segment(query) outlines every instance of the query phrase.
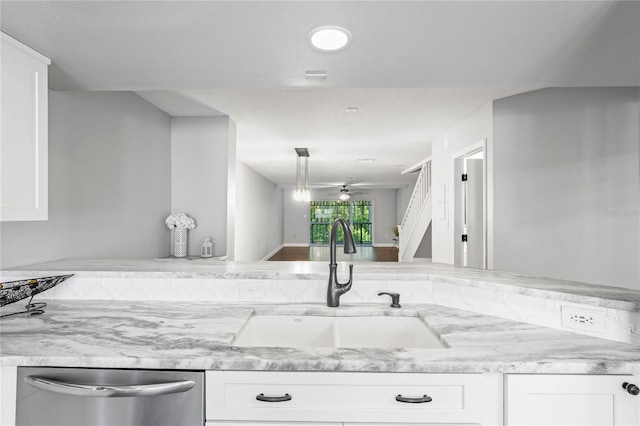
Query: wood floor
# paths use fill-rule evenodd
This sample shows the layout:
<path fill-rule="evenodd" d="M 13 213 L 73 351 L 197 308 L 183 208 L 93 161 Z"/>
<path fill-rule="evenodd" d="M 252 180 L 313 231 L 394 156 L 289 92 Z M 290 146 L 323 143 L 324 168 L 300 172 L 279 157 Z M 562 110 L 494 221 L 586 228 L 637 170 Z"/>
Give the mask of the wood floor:
<path fill-rule="evenodd" d="M 338 261 L 361 261 L 384 262 L 397 262 L 398 249 L 394 247 L 380 247 L 358 246 L 356 254 L 343 254 L 342 247 L 338 247 L 336 252 Z M 268 261 L 329 261 L 329 246 L 312 246 L 310 247 L 284 247 L 271 257 Z"/>

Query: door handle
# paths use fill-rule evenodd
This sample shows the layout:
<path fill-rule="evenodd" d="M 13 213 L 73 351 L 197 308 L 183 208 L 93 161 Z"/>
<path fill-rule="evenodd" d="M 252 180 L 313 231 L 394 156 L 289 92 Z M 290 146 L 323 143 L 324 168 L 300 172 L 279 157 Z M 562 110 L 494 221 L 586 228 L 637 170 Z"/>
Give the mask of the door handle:
<path fill-rule="evenodd" d="M 400 394 L 398 394 L 395 398 L 397 402 L 408 403 L 427 403 L 432 401 L 431 397 L 427 395 L 423 395 L 422 397 L 405 397 Z"/>
<path fill-rule="evenodd" d="M 58 393 L 78 396 L 97 397 L 128 397 L 153 396 L 185 392 L 189 390 L 195 386 L 195 382 L 190 380 L 142 385 L 88 385 L 64 382 L 44 377 L 36 376 L 26 376 L 25 381 L 30 385 L 43 390 Z"/>
<path fill-rule="evenodd" d="M 292 397 L 287 393 L 283 396 L 266 396 L 262 393 L 258 395 L 257 394 L 256 398 L 258 401 L 269 402 L 283 402 L 292 400 Z"/>

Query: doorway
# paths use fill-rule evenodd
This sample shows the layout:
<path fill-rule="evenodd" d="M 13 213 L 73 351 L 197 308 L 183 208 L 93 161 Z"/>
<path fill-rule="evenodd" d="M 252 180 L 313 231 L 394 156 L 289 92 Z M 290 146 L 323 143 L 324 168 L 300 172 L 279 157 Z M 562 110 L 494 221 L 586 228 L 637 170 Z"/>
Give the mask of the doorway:
<path fill-rule="evenodd" d="M 487 253 L 486 246 L 487 242 L 486 209 L 486 163 L 485 159 L 486 147 L 484 140 L 468 148 L 464 153 L 454 155 L 454 191 L 454 208 L 455 212 L 454 229 L 454 265 L 487 269 Z"/>

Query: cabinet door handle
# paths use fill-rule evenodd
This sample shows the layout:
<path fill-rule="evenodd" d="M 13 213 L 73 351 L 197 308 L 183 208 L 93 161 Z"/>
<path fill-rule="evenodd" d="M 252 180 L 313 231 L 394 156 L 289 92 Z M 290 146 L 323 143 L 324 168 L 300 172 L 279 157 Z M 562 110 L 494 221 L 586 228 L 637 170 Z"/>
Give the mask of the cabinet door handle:
<path fill-rule="evenodd" d="M 292 400 L 292 396 L 291 396 L 287 393 L 283 396 L 266 396 L 262 393 L 258 395 L 257 394 L 256 398 L 258 401 L 269 402 L 283 402 Z"/>
<path fill-rule="evenodd" d="M 398 394 L 395 398 L 397 402 L 408 403 L 427 403 L 432 401 L 431 397 L 427 395 L 423 395 L 422 397 L 405 397 L 400 394 Z"/>
<path fill-rule="evenodd" d="M 629 382 L 624 382 L 622 385 L 623 388 L 630 394 L 635 396 L 640 394 L 640 388 L 634 384 L 628 383 Z"/>

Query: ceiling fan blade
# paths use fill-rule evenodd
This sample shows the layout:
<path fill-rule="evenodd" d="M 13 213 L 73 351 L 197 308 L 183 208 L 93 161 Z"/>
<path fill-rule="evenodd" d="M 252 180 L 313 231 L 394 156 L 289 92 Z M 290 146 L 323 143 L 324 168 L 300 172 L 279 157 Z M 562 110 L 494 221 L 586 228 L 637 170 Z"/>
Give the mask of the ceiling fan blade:
<path fill-rule="evenodd" d="M 333 188 L 337 185 L 325 183 L 309 183 L 306 185 L 310 188 L 317 189 Z"/>

